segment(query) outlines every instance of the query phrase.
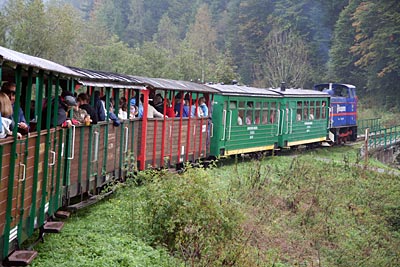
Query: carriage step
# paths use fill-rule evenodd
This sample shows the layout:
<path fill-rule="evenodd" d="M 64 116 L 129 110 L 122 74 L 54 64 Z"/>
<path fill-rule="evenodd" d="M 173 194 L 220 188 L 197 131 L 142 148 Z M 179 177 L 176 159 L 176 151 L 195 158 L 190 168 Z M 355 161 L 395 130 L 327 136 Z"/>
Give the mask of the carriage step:
<path fill-rule="evenodd" d="M 38 253 L 36 251 L 30 250 L 16 250 L 11 254 L 3 264 L 5 266 L 26 266 L 30 264 L 36 257 Z"/>
<path fill-rule="evenodd" d="M 56 217 L 62 219 L 66 219 L 70 217 L 70 212 L 66 211 L 60 211 L 62 210 L 58 211 L 55 213 L 55 215 Z"/>
<path fill-rule="evenodd" d="M 44 226 L 44 232 L 47 233 L 59 233 L 63 227 L 64 226 L 64 222 L 52 221 L 51 222 L 47 222 Z"/>

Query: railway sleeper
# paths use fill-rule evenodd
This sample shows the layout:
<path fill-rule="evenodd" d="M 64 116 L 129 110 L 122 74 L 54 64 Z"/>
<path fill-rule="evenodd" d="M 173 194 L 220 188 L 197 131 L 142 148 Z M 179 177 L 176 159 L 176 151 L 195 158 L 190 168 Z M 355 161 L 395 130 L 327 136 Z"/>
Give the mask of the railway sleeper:
<path fill-rule="evenodd" d="M 37 251 L 31 250 L 15 250 L 3 261 L 2 265 L 5 266 L 26 266 L 32 263 L 32 261 L 36 258 L 38 254 Z"/>

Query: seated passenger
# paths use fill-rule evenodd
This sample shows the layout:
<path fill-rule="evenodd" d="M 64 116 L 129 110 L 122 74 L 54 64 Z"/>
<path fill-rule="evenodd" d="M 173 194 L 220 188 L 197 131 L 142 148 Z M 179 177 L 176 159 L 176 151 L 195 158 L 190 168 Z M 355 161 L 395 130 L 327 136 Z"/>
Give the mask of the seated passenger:
<path fill-rule="evenodd" d="M 125 120 L 128 119 L 127 106 L 127 104 L 126 103 L 122 103 L 120 106 L 118 113 L 118 118 L 121 119 Z"/>
<path fill-rule="evenodd" d="M 189 100 L 185 99 L 184 102 L 182 117 L 189 117 L 191 112 L 190 113 L 189 104 Z"/>
<path fill-rule="evenodd" d="M 65 127 L 70 127 L 73 125 L 79 124 L 78 120 L 73 119 L 69 119 L 67 116 L 69 110 L 78 105 L 72 93 L 68 91 L 63 91 L 60 97 L 51 101 L 51 103 L 47 103 L 43 106 L 42 121 L 42 126 L 41 124 L 42 129 L 46 129 L 47 107 L 49 105 L 51 105 L 51 109 L 52 111 L 51 116 L 50 127 L 54 127 L 58 126 Z M 57 123 L 58 124 L 54 125 L 53 120 L 54 115 L 57 111 Z M 58 101 L 58 110 L 56 111 L 54 110 L 55 106 L 55 101 Z"/>
<path fill-rule="evenodd" d="M 239 110 L 238 113 L 237 124 L 239 125 L 243 125 L 243 110 Z"/>
<path fill-rule="evenodd" d="M 167 97 L 166 99 L 167 103 L 165 104 L 167 104 L 166 109 L 166 114 L 169 118 L 173 118 L 177 115 L 177 111 L 176 113 L 173 106 L 172 108 L 172 106 L 169 99 Z"/>
<path fill-rule="evenodd" d="M 246 124 L 248 125 L 252 124 L 252 116 L 251 111 L 247 111 L 246 116 Z"/>
<path fill-rule="evenodd" d="M 164 112 L 164 100 L 161 95 L 161 93 L 160 95 L 159 93 L 155 95 L 153 103 L 154 107 L 158 112 L 163 114 Z"/>
<path fill-rule="evenodd" d="M 276 114 L 275 110 L 272 110 L 270 116 L 270 123 L 273 123 L 271 124 L 275 123 Z"/>
<path fill-rule="evenodd" d="M 176 112 L 176 116 L 179 117 L 181 117 L 181 108 L 184 102 L 183 98 L 182 100 L 182 95 L 183 94 L 179 93 L 175 96 L 175 102 L 174 111 Z"/>
<path fill-rule="evenodd" d="M 159 112 L 149 103 L 147 103 L 147 118 L 163 118 L 164 116 L 163 114 Z M 139 109 L 141 105 L 143 110 L 143 106 L 142 104 L 144 101 L 144 97 L 142 94 L 140 97 L 140 102 Z"/>
<path fill-rule="evenodd" d="M 80 93 L 78 96 L 78 100 L 79 108 L 84 110 L 86 111 L 89 116 L 90 114 L 91 121 L 93 124 L 97 124 L 98 122 L 98 114 L 95 109 L 89 103 L 90 99 L 88 95 L 85 93 Z M 102 107 L 101 108 L 102 110 Z"/>
<path fill-rule="evenodd" d="M 77 120 L 79 123 L 83 124 L 85 121 L 85 117 L 89 114 L 86 112 L 87 111 L 78 107 L 80 106 L 74 106 L 73 109 L 73 119 Z"/>
<path fill-rule="evenodd" d="M 2 85 L 1 92 L 5 93 L 9 98 L 13 108 L 14 106 L 16 97 L 16 84 L 11 82 L 7 82 Z M 22 134 L 27 134 L 29 130 L 22 108 L 20 107 L 18 111 L 18 131 Z M 11 114 L 9 118 L 10 119 L 12 120 L 12 128 L 13 128 L 15 124 L 13 120 L 13 114 Z"/>
<path fill-rule="evenodd" d="M 106 117 L 105 104 L 103 103 L 102 102 L 100 98 L 100 93 L 99 91 L 95 91 L 94 94 L 94 108 L 97 114 L 97 120 L 100 121 L 105 121 Z"/>
<path fill-rule="evenodd" d="M 243 121 L 241 117 L 239 115 L 237 119 L 237 124 L 239 125 L 243 125 Z"/>
<path fill-rule="evenodd" d="M 310 109 L 309 120 L 314 120 L 314 109 L 312 108 Z"/>
<path fill-rule="evenodd" d="M 8 96 L 0 91 L 0 138 L 4 138 L 8 136 L 12 135 L 12 129 L 11 127 L 12 121 L 9 117 L 12 115 L 13 111 L 12 105 L 10 100 Z M 22 136 L 18 132 L 18 137 Z"/>
<path fill-rule="evenodd" d="M 130 105 L 130 117 L 128 118 L 133 119 L 137 116 L 138 112 L 138 107 L 134 105 Z"/>
<path fill-rule="evenodd" d="M 206 104 L 206 101 L 204 97 L 201 97 L 199 100 L 199 106 L 201 110 L 200 118 L 201 117 L 208 117 L 208 108 Z"/>
<path fill-rule="evenodd" d="M 196 105 L 196 100 L 193 100 L 191 108 L 191 117 L 202 117 L 202 111 L 200 107 L 200 106 L 199 102 L 197 108 Z"/>

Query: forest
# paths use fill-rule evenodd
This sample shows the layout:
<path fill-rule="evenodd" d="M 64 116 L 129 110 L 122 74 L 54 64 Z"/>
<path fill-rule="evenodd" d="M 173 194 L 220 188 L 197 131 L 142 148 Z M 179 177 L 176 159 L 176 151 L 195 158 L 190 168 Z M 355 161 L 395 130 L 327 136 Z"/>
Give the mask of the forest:
<path fill-rule="evenodd" d="M 0 45 L 11 49 L 71 66 L 143 76 L 188 80 L 204 83 L 230 82 L 235 79 L 241 84 L 263 87 L 277 87 L 283 81 L 293 88 L 310 88 L 314 84 L 328 81 L 355 84 L 358 89 L 359 96 L 370 100 L 372 104 L 398 111 L 400 107 L 400 48 L 400 1 L 386 0 L 262 0 L 168 0 L 2 0 L 0 4 Z"/>

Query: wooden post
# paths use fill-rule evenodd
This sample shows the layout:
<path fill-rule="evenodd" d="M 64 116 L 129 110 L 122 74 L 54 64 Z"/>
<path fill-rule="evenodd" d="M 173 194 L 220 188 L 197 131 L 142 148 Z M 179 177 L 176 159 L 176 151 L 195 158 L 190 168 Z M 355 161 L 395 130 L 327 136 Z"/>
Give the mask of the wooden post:
<path fill-rule="evenodd" d="M 364 154 L 365 163 L 364 168 L 367 168 L 368 162 L 369 153 L 368 149 L 369 135 L 369 128 L 366 128 L 365 131 L 365 147 L 364 151 L 365 155 Z"/>

